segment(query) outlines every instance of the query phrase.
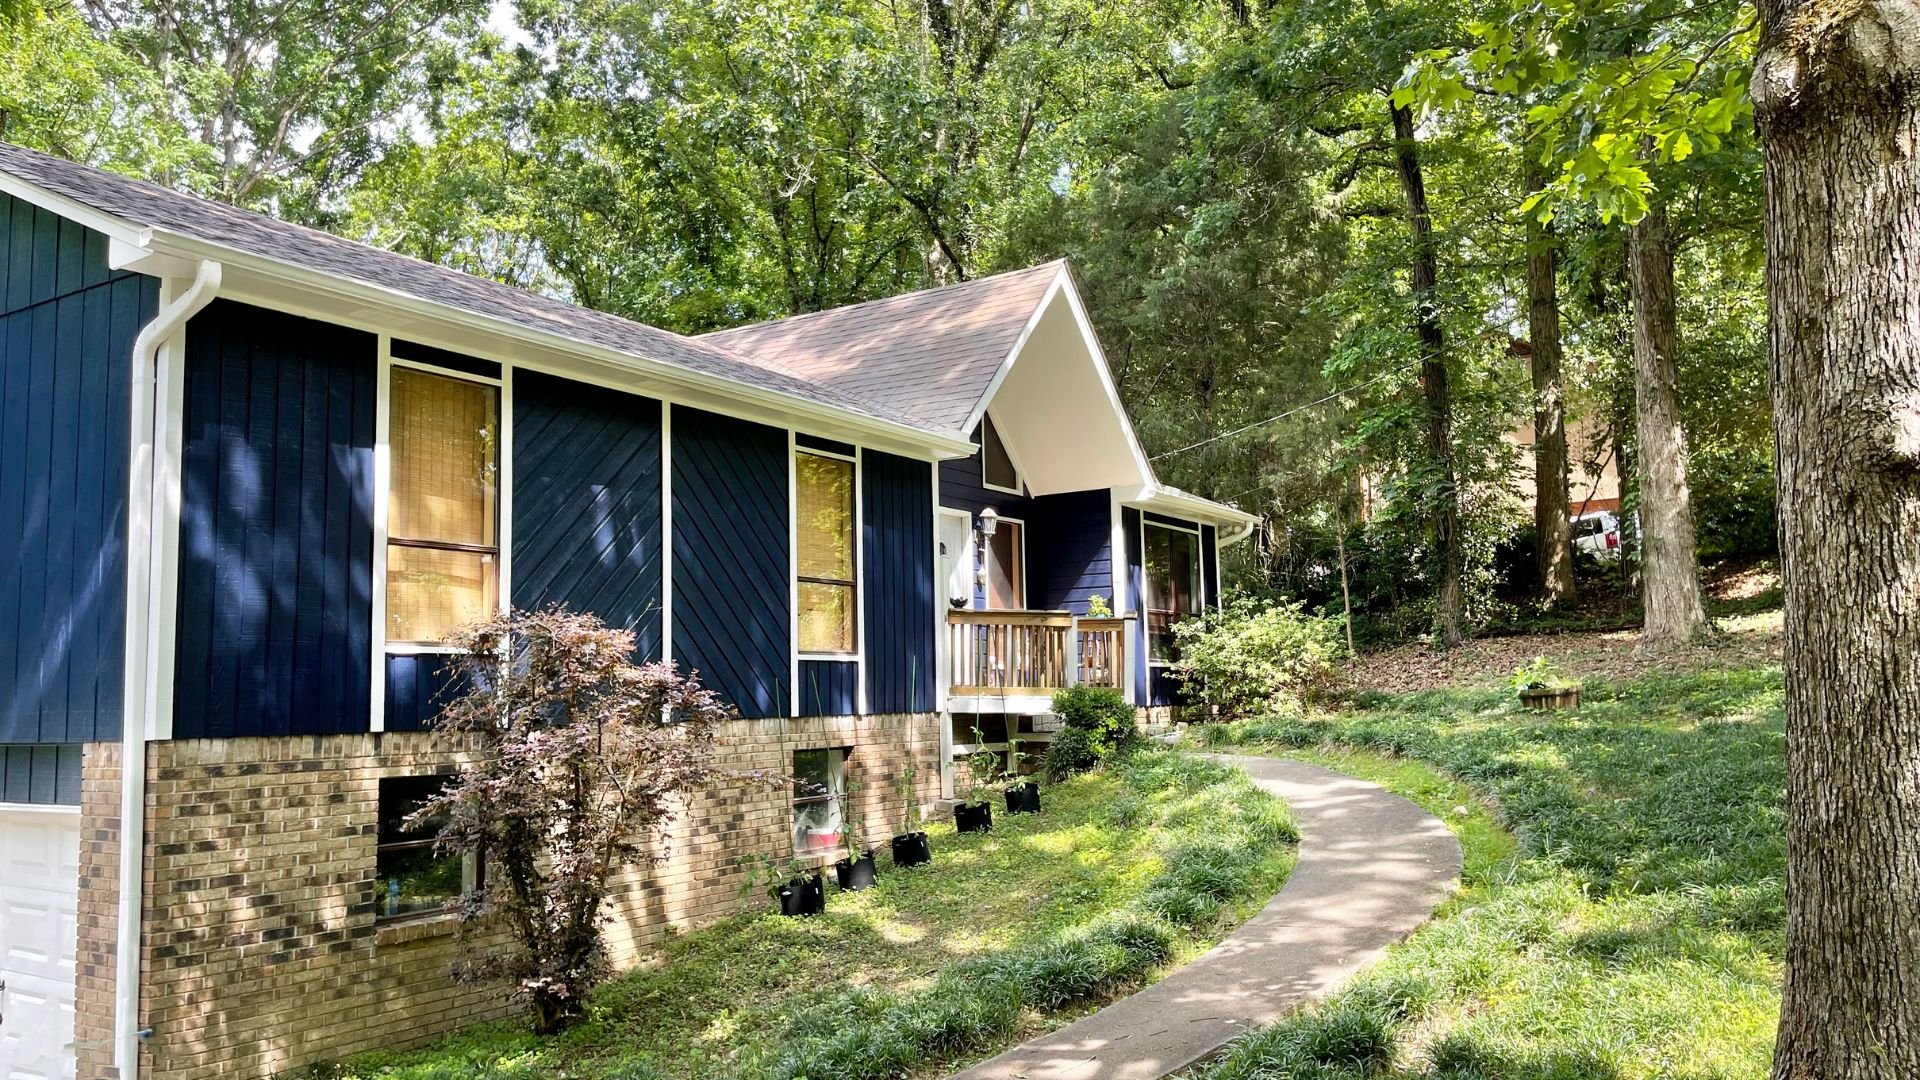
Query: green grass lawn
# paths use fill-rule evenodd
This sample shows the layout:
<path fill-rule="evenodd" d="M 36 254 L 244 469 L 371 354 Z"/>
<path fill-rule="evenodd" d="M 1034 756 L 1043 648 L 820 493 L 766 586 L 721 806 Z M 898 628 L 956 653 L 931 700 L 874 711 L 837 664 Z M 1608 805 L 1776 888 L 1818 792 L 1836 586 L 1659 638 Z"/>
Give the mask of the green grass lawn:
<path fill-rule="evenodd" d="M 321 1076 L 369 1080 L 588 1078 L 704 1080 L 721 1077 L 779 1080 L 940 1075 L 947 1064 L 981 1057 L 1144 983 L 1207 947 L 1279 889 L 1292 865 L 1295 830 L 1284 805 L 1232 770 L 1168 751 L 1144 751 L 1121 765 L 1045 788 L 1042 816 L 996 816 L 993 834 L 961 836 L 948 823 L 930 826 L 935 865 L 893 873 L 882 856 L 881 883 L 867 893 L 830 895 L 827 915 L 792 920 L 769 914 L 738 917 L 674 940 L 655 961 L 602 987 L 592 998 L 589 1019 L 562 1036 L 543 1041 L 510 1024 L 475 1028 L 424 1051 L 382 1056 L 318 1071 Z"/>
<path fill-rule="evenodd" d="M 1196 1074 L 1210 1080 L 1254 1080 L 1371 1075 L 1439 1080 L 1759 1080 L 1767 1074 L 1778 1009 L 1784 915 L 1783 681 L 1778 667 L 1750 667 L 1588 686 L 1583 709 L 1559 714 L 1524 712 L 1502 691 L 1441 691 L 1365 700 L 1351 712 L 1307 719 L 1252 721 L 1209 730 L 1209 742 L 1312 760 L 1381 782 L 1449 821 L 1467 851 L 1463 890 L 1438 916 L 1333 1002 L 1243 1040 L 1229 1055 Z"/>

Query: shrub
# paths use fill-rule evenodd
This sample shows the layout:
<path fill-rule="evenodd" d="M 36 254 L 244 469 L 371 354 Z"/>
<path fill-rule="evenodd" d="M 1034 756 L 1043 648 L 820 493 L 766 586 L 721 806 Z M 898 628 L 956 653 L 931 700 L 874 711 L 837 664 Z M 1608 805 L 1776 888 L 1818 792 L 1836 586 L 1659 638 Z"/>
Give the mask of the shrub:
<path fill-rule="evenodd" d="M 1093 733 L 1077 728 L 1068 728 L 1057 733 L 1048 748 L 1044 761 L 1045 772 L 1050 780 L 1057 782 L 1094 767 L 1099 761 Z"/>
<path fill-rule="evenodd" d="M 537 612 L 516 611 L 461 631 L 454 639 L 464 691 L 447 703 L 434 725 L 438 730 L 473 738 L 475 758 L 413 816 L 415 822 L 445 820 L 437 842 L 442 849 L 477 854 L 487 866 L 487 887 L 468 898 L 460 910 L 462 955 L 454 974 L 473 981 L 507 978 L 531 1005 L 536 1033 L 553 1034 L 582 1017 L 586 992 L 607 973 L 600 941 L 607 899 L 623 869 L 656 861 L 684 796 L 730 774 L 714 764 L 715 726 L 729 715 L 717 695 L 665 664 L 635 665 L 633 633 L 557 607 Z"/>
<path fill-rule="evenodd" d="M 1126 701 L 1123 691 L 1108 687 L 1077 686 L 1055 692 L 1051 705 L 1052 710 L 1062 721 L 1067 729 L 1085 731 L 1094 737 L 1097 751 L 1103 757 L 1116 750 L 1129 746 L 1139 739 L 1135 708 Z"/>
<path fill-rule="evenodd" d="M 1217 708 L 1229 720 L 1272 711 L 1297 712 L 1305 705 L 1328 697 L 1340 682 L 1335 660 L 1340 652 L 1340 633 L 1335 620 L 1307 614 L 1299 603 L 1262 604 L 1242 596 L 1201 617 L 1185 620 L 1174 627 L 1180 657 L 1172 669 L 1192 696 Z"/>

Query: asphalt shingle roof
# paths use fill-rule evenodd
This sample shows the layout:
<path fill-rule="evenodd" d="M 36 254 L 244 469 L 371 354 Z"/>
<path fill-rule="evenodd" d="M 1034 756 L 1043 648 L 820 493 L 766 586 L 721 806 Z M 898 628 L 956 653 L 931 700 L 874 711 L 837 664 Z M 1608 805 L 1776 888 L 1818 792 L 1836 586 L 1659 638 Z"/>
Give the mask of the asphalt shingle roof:
<path fill-rule="evenodd" d="M 0 143 L 0 171 L 132 225 L 165 230 L 248 254 L 399 292 L 431 303 L 557 335 L 586 344 L 879 419 L 946 434 L 949 430 L 919 417 L 916 412 L 857 395 L 839 385 L 741 356 L 716 337 L 692 338 L 497 283 L 315 230 L 198 198 L 5 143 Z"/>
<path fill-rule="evenodd" d="M 1064 265 L 1057 262 L 938 288 L 702 335 L 698 340 L 717 343 L 766 365 L 916 417 L 926 424 L 960 434 L 1056 277 Z"/>

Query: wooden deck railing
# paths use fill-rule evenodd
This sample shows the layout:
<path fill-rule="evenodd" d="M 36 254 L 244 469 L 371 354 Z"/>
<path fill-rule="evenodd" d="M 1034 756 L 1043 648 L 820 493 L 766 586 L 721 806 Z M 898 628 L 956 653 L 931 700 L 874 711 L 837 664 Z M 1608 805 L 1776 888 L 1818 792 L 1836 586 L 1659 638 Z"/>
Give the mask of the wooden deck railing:
<path fill-rule="evenodd" d="M 956 610 L 948 614 L 948 653 L 950 693 L 957 695 L 1045 695 L 1075 684 L 1125 688 L 1127 665 L 1128 618 L 1077 619 L 1065 611 Z"/>

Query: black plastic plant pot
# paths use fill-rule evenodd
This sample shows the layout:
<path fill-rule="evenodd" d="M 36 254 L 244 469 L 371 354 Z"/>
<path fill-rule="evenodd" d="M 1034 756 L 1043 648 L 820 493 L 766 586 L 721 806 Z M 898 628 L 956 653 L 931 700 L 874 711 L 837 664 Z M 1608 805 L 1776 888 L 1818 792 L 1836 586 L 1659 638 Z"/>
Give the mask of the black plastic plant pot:
<path fill-rule="evenodd" d="M 792 878 L 778 893 L 782 915 L 792 917 L 817 915 L 825 911 L 825 891 L 822 874 L 816 873 L 812 875 Z"/>
<path fill-rule="evenodd" d="M 1006 808 L 1009 813 L 1039 813 L 1041 808 L 1039 786 L 1032 781 L 1005 789 Z"/>
<path fill-rule="evenodd" d="M 874 853 L 869 852 L 859 858 L 851 860 L 843 859 L 834 865 L 838 887 L 843 891 L 860 891 L 871 887 L 875 884 L 877 875 Z"/>
<path fill-rule="evenodd" d="M 961 803 L 955 807 L 955 818 L 957 830 L 962 833 L 990 831 L 992 826 L 992 804 L 984 800 L 978 803 Z"/>
<path fill-rule="evenodd" d="M 930 844 L 926 832 L 913 832 L 893 837 L 891 843 L 893 863 L 895 867 L 913 867 L 927 864 L 931 862 Z"/>

